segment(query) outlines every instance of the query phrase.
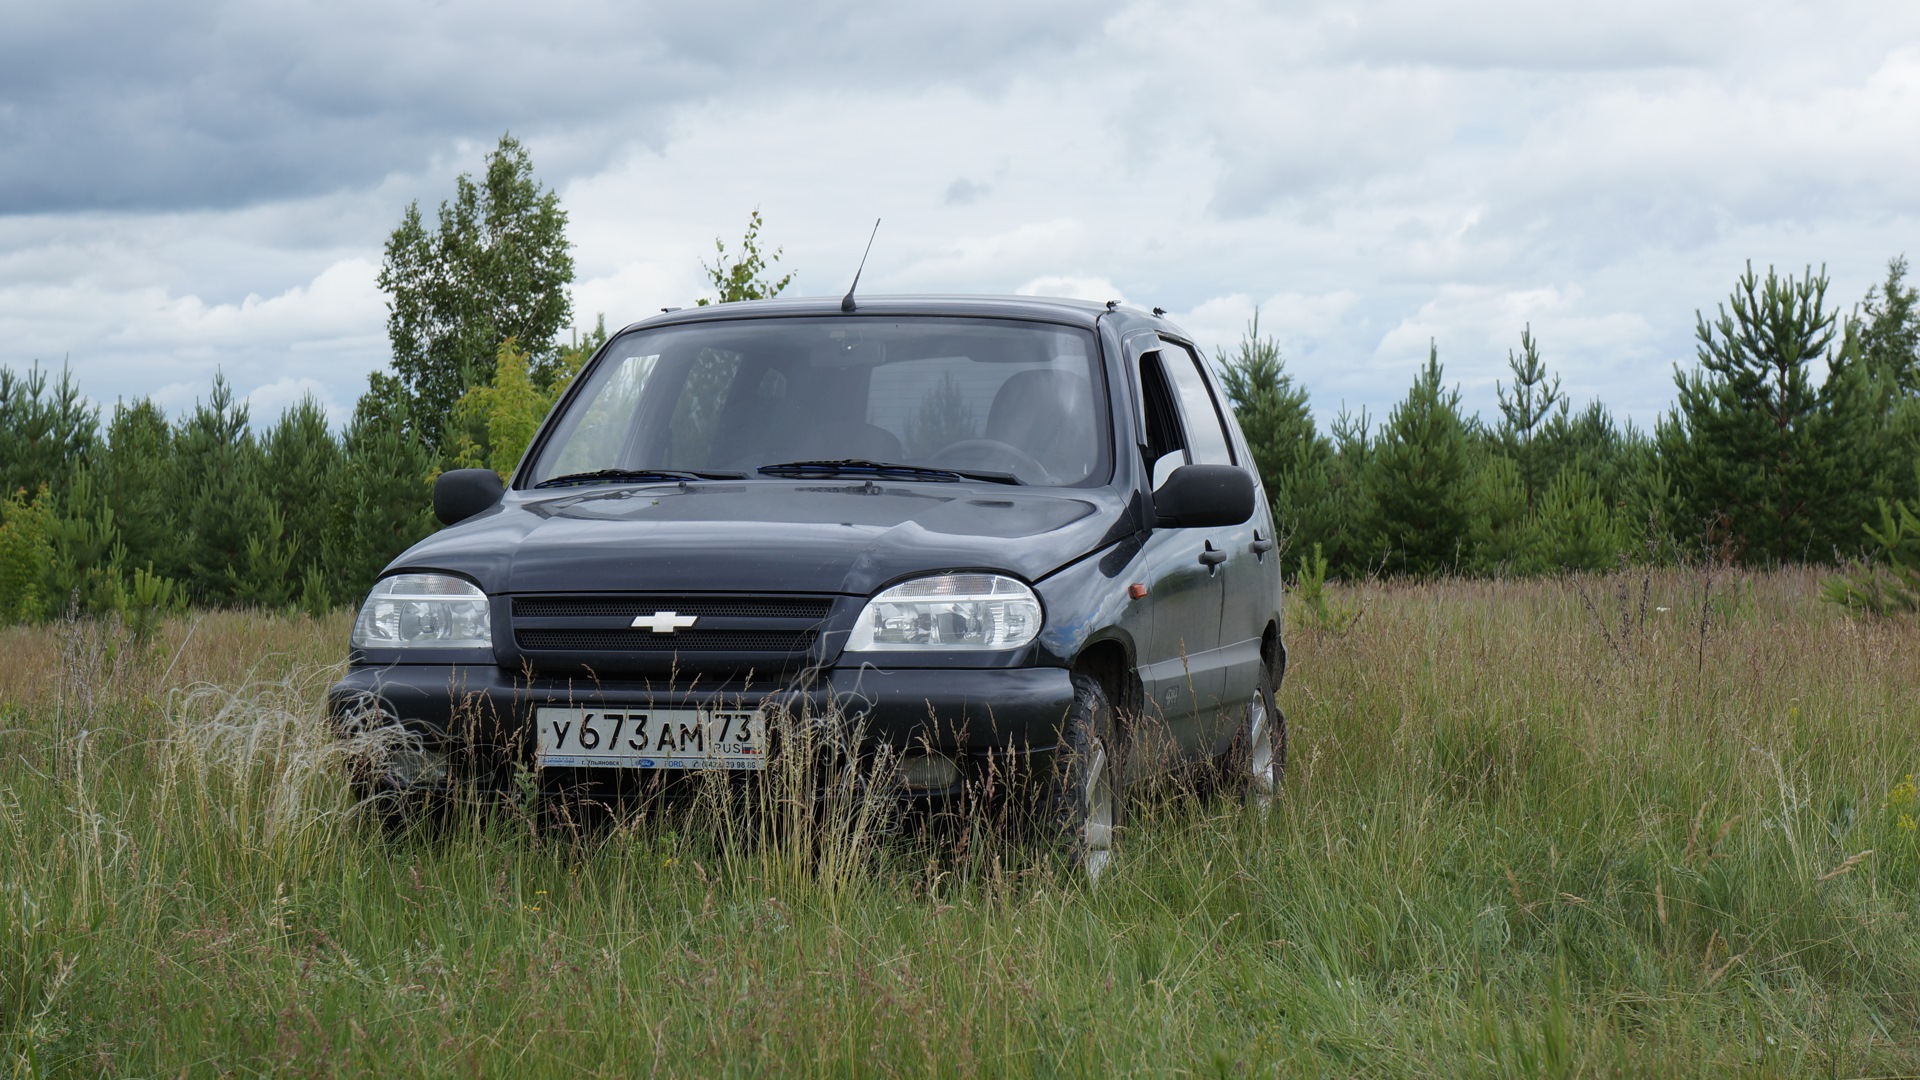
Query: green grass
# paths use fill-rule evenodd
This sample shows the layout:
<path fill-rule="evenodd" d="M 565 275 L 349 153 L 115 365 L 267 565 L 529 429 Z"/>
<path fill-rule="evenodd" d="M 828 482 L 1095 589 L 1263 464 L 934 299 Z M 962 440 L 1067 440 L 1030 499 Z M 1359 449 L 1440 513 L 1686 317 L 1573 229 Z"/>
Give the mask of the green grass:
<path fill-rule="evenodd" d="M 1282 700 L 1295 732 L 1285 796 L 1270 818 L 1175 792 L 1137 802 L 1120 861 L 1095 892 L 989 836 L 942 860 L 923 841 L 833 841 L 850 870 L 816 874 L 803 844 L 742 845 L 687 816 L 651 815 L 615 828 L 574 832 L 512 805 L 429 832 L 389 835 L 351 806 L 320 733 L 319 702 L 346 625 L 228 614 L 170 626 L 154 650 L 120 649 L 100 626 L 0 631 L 0 1041 L 0 1066 L 18 1073 L 798 1074 L 1881 1075 L 1920 1072 L 1920 854 L 1910 773 L 1920 771 L 1920 626 L 1855 620 L 1820 602 L 1812 574 L 1705 580 L 1691 575 L 1334 589 L 1364 614 L 1345 633 L 1297 629 Z"/>

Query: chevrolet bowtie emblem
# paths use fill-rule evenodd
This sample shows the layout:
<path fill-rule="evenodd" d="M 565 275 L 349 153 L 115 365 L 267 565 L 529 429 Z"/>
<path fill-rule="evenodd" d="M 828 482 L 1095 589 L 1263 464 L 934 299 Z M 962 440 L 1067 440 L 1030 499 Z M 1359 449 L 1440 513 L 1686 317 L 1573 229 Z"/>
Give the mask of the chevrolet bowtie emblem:
<path fill-rule="evenodd" d="M 690 627 L 697 621 L 697 616 L 681 616 L 675 611 L 659 611 L 650 616 L 636 616 L 629 625 L 633 628 L 646 628 L 657 634 L 672 633 L 680 629 Z"/>

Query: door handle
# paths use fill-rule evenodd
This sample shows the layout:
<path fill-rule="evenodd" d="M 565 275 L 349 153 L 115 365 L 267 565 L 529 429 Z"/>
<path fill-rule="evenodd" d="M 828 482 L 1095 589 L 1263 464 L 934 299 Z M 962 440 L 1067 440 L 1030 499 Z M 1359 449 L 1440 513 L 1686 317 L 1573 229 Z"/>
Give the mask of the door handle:
<path fill-rule="evenodd" d="M 1209 568 L 1209 575 L 1213 573 L 1215 569 L 1228 558 L 1228 553 L 1214 549 L 1210 541 L 1206 541 L 1203 551 L 1199 554 L 1198 558 L 1201 563 Z"/>
<path fill-rule="evenodd" d="M 1249 551 L 1256 555 L 1257 559 L 1263 558 L 1264 554 L 1272 550 L 1275 546 L 1275 541 L 1270 538 L 1262 538 L 1256 529 L 1253 540 L 1249 545 Z"/>

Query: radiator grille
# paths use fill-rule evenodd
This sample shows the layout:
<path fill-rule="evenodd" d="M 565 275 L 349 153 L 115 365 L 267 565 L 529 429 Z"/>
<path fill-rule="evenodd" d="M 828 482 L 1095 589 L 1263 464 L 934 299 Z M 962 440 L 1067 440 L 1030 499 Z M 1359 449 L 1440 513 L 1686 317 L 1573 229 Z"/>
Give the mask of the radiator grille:
<path fill-rule="evenodd" d="M 818 621 L 828 616 L 832 603 L 832 597 L 804 596 L 787 597 L 619 596 L 517 596 L 512 600 L 515 619 L 617 618 L 629 620 L 635 616 L 650 616 L 659 611 L 672 611 L 679 615 L 705 618 L 803 620 Z"/>
<path fill-rule="evenodd" d="M 708 671 L 717 674 L 750 669 L 768 672 L 807 662 L 836 601 L 831 595 L 628 594 L 524 595 L 511 597 L 512 641 L 527 661 L 540 670 L 559 671 L 586 669 L 598 672 Z M 656 634 L 647 623 L 634 628 L 634 619 L 650 620 L 662 612 L 695 623 Z"/>
<path fill-rule="evenodd" d="M 531 651 L 570 650 L 597 652 L 766 652 L 789 653 L 804 652 L 812 646 L 816 634 L 811 631 L 790 632 L 740 630 L 682 631 L 671 634 L 654 634 L 647 630 L 543 629 L 517 629 L 516 641 L 522 649 Z"/>

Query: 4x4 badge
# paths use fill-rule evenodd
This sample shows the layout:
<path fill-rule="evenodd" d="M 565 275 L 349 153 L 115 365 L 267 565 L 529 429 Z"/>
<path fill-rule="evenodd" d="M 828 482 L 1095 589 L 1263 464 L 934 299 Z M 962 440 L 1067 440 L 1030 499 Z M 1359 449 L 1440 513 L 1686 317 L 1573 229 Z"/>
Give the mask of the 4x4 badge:
<path fill-rule="evenodd" d="M 646 628 L 657 634 L 664 633 L 672 633 L 680 629 L 690 627 L 697 621 L 697 616 L 681 616 L 675 611 L 659 611 L 650 616 L 636 616 L 629 625 L 633 628 Z"/>

